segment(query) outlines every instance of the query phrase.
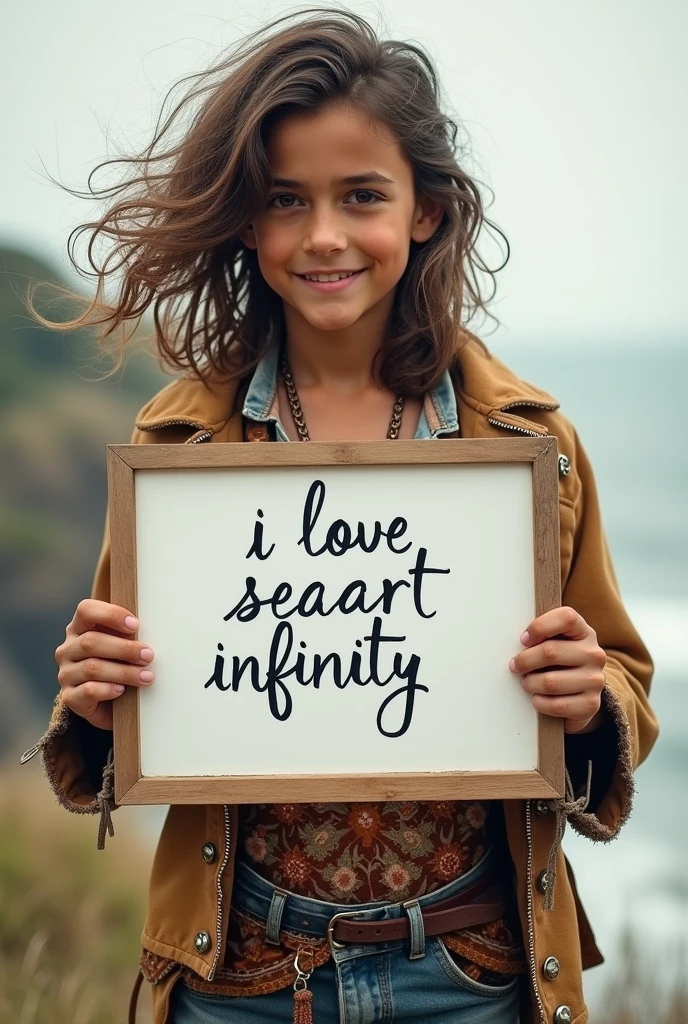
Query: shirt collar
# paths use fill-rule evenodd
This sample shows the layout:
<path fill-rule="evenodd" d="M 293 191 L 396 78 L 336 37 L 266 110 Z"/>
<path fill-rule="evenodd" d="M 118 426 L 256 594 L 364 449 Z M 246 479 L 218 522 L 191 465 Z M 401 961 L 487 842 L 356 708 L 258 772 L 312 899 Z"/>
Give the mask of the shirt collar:
<path fill-rule="evenodd" d="M 277 377 L 279 353 L 277 347 L 273 346 L 261 360 L 255 370 L 246 394 L 242 411 L 245 417 L 256 422 L 270 422 L 275 424 L 276 434 L 279 440 L 289 440 L 279 419 L 279 412 L 277 400 Z M 415 436 L 416 439 L 432 439 L 458 430 L 458 413 L 454 388 L 449 372 L 445 371 L 438 384 L 426 393 Z"/>

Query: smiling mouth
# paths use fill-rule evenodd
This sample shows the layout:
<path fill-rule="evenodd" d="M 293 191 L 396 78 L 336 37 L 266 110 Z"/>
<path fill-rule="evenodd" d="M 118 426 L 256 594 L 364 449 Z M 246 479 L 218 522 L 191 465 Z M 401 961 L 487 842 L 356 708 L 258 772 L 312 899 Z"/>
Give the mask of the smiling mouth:
<path fill-rule="evenodd" d="M 296 274 L 302 279 L 316 283 L 332 283 L 359 275 L 366 268 L 361 268 L 358 270 L 326 273 L 306 274 Z"/>
<path fill-rule="evenodd" d="M 303 284 L 305 289 L 314 294 L 319 294 L 323 296 L 327 294 L 340 294 L 353 287 L 356 282 L 368 268 L 362 268 L 359 270 L 328 274 L 306 275 L 295 275 Z"/>

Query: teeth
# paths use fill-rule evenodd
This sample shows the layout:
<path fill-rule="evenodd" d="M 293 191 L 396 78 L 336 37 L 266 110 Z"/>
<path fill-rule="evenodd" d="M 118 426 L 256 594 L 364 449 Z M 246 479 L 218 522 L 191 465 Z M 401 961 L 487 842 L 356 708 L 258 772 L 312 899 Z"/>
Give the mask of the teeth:
<path fill-rule="evenodd" d="M 326 274 L 310 275 L 308 274 L 302 275 L 308 280 L 323 282 L 335 281 L 352 276 L 357 271 L 344 274 Z"/>

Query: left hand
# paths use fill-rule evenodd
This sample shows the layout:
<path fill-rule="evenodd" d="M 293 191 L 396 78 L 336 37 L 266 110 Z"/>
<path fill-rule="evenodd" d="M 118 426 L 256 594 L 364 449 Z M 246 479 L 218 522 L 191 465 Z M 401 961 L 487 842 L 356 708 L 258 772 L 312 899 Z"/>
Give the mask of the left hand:
<path fill-rule="evenodd" d="M 601 724 L 605 712 L 601 709 L 601 693 L 605 683 L 606 654 L 598 644 L 596 634 L 579 613 L 569 607 L 560 607 L 543 614 L 530 623 L 520 640 L 525 649 L 512 659 L 509 666 L 511 671 L 521 676 L 521 684 L 526 691 L 533 694 L 532 702 L 537 711 L 553 716 L 564 718 L 564 732 L 569 733 L 585 733 L 593 731 Z"/>

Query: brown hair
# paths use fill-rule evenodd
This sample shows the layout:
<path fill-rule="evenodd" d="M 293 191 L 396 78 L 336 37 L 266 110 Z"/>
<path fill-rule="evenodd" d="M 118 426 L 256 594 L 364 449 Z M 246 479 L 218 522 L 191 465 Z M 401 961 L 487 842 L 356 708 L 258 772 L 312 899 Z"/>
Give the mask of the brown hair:
<path fill-rule="evenodd" d="M 282 114 L 313 111 L 334 100 L 349 100 L 392 131 L 413 168 L 416 190 L 439 202 L 445 211 L 435 234 L 423 245 L 412 242 L 407 266 L 398 285 L 386 340 L 376 369 L 385 387 L 418 396 L 434 385 L 455 362 L 461 327 L 480 311 L 492 317 L 485 308 L 495 293 L 495 276 L 508 260 L 508 241 L 486 216 L 478 184 L 458 165 L 458 125 L 440 110 L 440 86 L 430 57 L 416 44 L 380 38 L 366 21 L 352 12 L 309 8 L 273 20 L 205 71 L 187 77 L 198 81 L 161 125 L 166 96 L 152 143 L 139 155 L 105 160 L 88 175 L 88 198 L 116 199 L 99 220 L 82 224 L 71 232 L 66 246 L 70 261 L 79 274 L 98 278 L 95 299 L 79 298 L 86 311 L 67 323 L 57 324 L 39 316 L 29 295 L 30 312 L 45 326 L 63 330 L 98 324 L 102 348 L 130 320 L 136 326 L 152 304 L 159 353 L 166 364 L 205 377 L 213 372 L 242 376 L 252 370 L 270 346 L 281 342 L 284 324 L 281 299 L 262 278 L 255 251 L 245 247 L 238 237 L 267 200 L 271 174 L 265 148 L 266 135 Z M 505 262 L 492 271 L 477 252 L 476 242 L 485 224 L 506 242 Z M 100 166 L 130 164 L 134 172 L 120 184 L 94 191 L 90 181 Z M 202 103 L 175 144 L 169 143 L 181 113 L 197 99 Z M 76 240 L 87 231 L 89 271 L 80 267 L 73 253 Z M 93 252 L 100 236 L 114 240 L 115 246 L 99 267 Z M 116 301 L 106 302 L 103 293 L 107 276 L 119 273 Z M 118 345 L 120 366 L 126 338 Z M 483 277 L 489 280 L 488 296 L 483 293 Z"/>

